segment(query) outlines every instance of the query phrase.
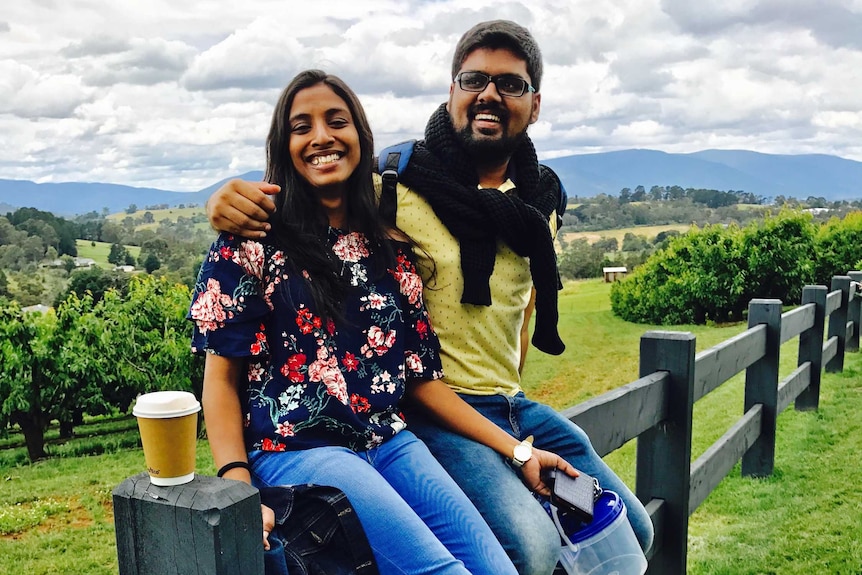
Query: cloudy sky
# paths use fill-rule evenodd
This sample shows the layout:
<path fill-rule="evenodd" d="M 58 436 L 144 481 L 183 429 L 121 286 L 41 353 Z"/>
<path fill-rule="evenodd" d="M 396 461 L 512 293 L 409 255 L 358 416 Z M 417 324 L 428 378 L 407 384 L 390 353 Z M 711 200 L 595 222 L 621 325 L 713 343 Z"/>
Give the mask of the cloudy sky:
<path fill-rule="evenodd" d="M 176 190 L 196 190 L 233 175 L 263 167 L 263 144 L 274 104 L 282 87 L 302 68 L 319 67 L 343 77 L 361 95 L 379 147 L 422 134 L 427 117 L 448 95 L 451 54 L 459 36 L 475 22 L 497 18 L 513 19 L 531 29 L 543 50 L 545 64 L 540 121 L 530 131 L 541 158 L 633 148 L 689 153 L 707 148 L 742 149 L 781 154 L 826 153 L 862 162 L 862 0 L 469 0 L 302 0 L 4 0 L 0 13 L 0 178 L 40 181 L 98 181 Z"/>

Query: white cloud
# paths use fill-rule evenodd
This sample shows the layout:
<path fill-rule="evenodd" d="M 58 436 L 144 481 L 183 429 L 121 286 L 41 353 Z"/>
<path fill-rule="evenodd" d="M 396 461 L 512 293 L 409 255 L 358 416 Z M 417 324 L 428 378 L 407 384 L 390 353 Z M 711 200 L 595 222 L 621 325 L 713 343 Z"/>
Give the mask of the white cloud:
<path fill-rule="evenodd" d="M 333 0 L 323 5 L 275 0 L 191 0 L 179 3 L 168 0 L 24 0 L 4 4 L 0 22 L 0 128 L 6 140 L 0 150 L 0 177 L 43 181 L 98 180 L 171 189 L 199 189 L 225 177 L 264 166 L 263 144 L 277 94 L 298 70 L 318 66 L 343 77 L 356 90 L 365 105 L 378 147 L 422 135 L 429 114 L 447 97 L 452 53 L 459 36 L 477 21 L 508 17 L 530 27 L 540 44 L 545 59 L 541 118 L 529 131 L 541 157 L 639 147 L 686 153 L 706 148 L 741 148 L 770 153 L 829 153 L 862 161 L 862 145 L 859 141 L 862 100 L 862 0 L 822 0 L 816 3 L 765 0 L 538 0 L 534 2 L 466 0 Z"/>

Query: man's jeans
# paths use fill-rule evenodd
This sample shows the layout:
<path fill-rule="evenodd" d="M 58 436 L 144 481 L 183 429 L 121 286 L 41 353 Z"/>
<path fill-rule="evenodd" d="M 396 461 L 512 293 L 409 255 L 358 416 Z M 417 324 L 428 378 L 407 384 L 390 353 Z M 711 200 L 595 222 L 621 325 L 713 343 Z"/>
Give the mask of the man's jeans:
<path fill-rule="evenodd" d="M 252 468 L 252 482 L 257 487 L 310 483 L 337 487 L 345 493 L 354 507 L 363 527 L 382 575 L 404 574 L 475 575 L 516 575 L 515 568 L 481 515 L 421 442 L 409 430 L 403 430 L 378 448 L 359 453 L 342 447 L 323 447 L 291 452 L 252 452 L 249 457 Z"/>
<path fill-rule="evenodd" d="M 406 412 L 408 428 L 421 438 L 480 511 L 512 559 L 521 575 L 549 575 L 554 571 L 561 545 L 558 533 L 544 508 L 522 482 L 520 475 L 502 456 L 488 447 L 441 428 L 427 419 L 417 410 Z M 578 469 L 597 478 L 602 487 L 618 493 L 627 506 L 627 516 L 642 547 L 646 549 L 651 545 L 654 534 L 652 523 L 644 507 L 632 492 L 601 459 L 592 447 L 585 432 L 550 407 L 527 399 L 522 392 L 513 397 L 503 395 L 481 396 L 459 394 L 463 399 L 496 424 L 520 440 L 533 434 L 535 447 L 556 453 Z"/>

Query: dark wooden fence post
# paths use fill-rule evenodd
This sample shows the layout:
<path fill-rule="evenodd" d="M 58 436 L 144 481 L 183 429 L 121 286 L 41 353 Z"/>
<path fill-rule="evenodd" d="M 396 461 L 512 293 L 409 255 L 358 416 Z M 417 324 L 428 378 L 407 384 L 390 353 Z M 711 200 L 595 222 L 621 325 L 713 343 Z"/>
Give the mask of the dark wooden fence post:
<path fill-rule="evenodd" d="M 850 283 L 850 276 L 833 276 L 831 284 L 831 291 L 841 290 L 841 306 L 833 312 L 829 318 L 828 325 L 828 338 L 837 337 L 837 353 L 832 359 L 828 361 L 824 368 L 828 372 L 843 372 L 844 356 L 846 347 L 847 333 L 846 327 L 848 316 L 848 306 Z"/>
<path fill-rule="evenodd" d="M 664 500 L 663 524 L 658 530 L 663 534 L 650 561 L 647 573 L 651 575 L 686 574 L 690 483 L 692 420 L 694 389 L 696 340 L 693 334 L 685 332 L 648 331 L 640 339 L 640 378 L 661 370 L 669 373 L 665 417 L 660 424 L 641 434 L 637 442 L 637 467 L 636 492 L 639 499 L 645 502 L 655 499 Z"/>
<path fill-rule="evenodd" d="M 120 575 L 236 575 L 264 575 L 260 498 L 258 490 L 242 482 L 198 475 L 191 483 L 170 487 L 153 486 L 147 474 L 143 473 L 124 480 L 113 492 L 115 527 Z"/>
<path fill-rule="evenodd" d="M 858 352 L 860 339 L 860 320 L 862 320 L 862 271 L 851 271 L 847 274 L 855 285 L 851 291 L 853 298 L 849 303 L 848 316 L 848 320 L 854 323 L 853 333 L 846 343 L 846 351 L 851 352 Z"/>
<path fill-rule="evenodd" d="M 795 401 L 795 410 L 817 410 L 819 403 L 819 396 L 822 368 L 822 362 L 824 338 L 826 300 L 828 293 L 826 286 L 804 286 L 802 300 L 802 305 L 814 303 L 815 307 L 815 314 L 814 325 L 809 329 L 802 332 L 799 337 L 798 365 L 802 365 L 807 362 L 811 362 L 810 377 L 810 382 L 807 388 L 798 395 Z"/>
<path fill-rule="evenodd" d="M 749 328 L 762 324 L 766 324 L 766 349 L 763 357 L 747 368 L 745 379 L 745 388 L 744 413 L 757 404 L 762 404 L 761 434 L 742 457 L 742 475 L 748 477 L 765 477 L 772 474 L 774 466 L 779 372 L 782 302 L 776 299 L 753 299 L 749 305 Z"/>

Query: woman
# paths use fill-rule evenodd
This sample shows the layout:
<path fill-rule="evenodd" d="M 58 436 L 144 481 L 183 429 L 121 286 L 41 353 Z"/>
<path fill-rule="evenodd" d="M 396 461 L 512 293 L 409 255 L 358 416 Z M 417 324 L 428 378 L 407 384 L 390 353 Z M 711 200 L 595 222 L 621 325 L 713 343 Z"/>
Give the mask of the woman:
<path fill-rule="evenodd" d="M 269 245 L 221 234 L 202 267 L 189 315 L 196 323 L 193 349 L 208 352 L 204 380 L 203 405 L 213 457 L 221 475 L 259 486 L 311 483 L 336 486 L 347 494 L 364 528 L 381 573 L 515 574 L 513 565 L 478 512 L 403 421 L 397 405 L 405 394 L 457 429 L 509 453 L 518 442 L 469 408 L 443 383 L 437 342 L 422 301 L 422 283 L 414 267 L 408 237 L 385 226 L 378 217 L 372 176 L 373 140 L 365 114 L 354 93 L 338 78 L 313 70 L 300 73 L 284 90 L 275 109 L 267 142 L 267 181 L 280 186 Z M 568 468 L 557 456 L 539 451 L 540 466 Z M 536 464 L 533 483 L 543 491 Z M 264 509 L 265 534 L 271 522 Z"/>

